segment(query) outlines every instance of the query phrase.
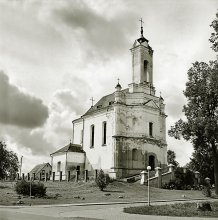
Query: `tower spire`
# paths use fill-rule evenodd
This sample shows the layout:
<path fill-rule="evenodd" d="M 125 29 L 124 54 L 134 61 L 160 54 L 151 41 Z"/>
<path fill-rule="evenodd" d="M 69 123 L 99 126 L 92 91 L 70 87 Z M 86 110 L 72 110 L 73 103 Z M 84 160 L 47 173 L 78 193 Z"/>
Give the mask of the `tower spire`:
<path fill-rule="evenodd" d="M 143 22 L 142 18 L 139 20 L 141 24 L 141 37 L 138 39 L 137 40 L 140 44 L 146 41 L 148 44 L 148 40 L 143 36 L 143 26 L 144 20 Z"/>

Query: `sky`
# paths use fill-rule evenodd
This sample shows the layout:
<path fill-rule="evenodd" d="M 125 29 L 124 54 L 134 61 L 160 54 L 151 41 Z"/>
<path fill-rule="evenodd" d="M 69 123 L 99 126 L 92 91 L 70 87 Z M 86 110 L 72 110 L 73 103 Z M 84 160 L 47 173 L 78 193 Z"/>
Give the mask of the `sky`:
<path fill-rule="evenodd" d="M 22 172 L 28 172 L 37 164 L 50 161 L 50 154 L 69 143 L 72 138 L 72 121 L 83 114 L 91 105 L 90 97 L 97 101 L 104 95 L 114 92 L 118 77 L 122 88 L 127 88 L 132 78 L 130 49 L 135 41 L 140 35 L 140 17 L 144 22 L 144 36 L 149 40 L 149 44 L 154 51 L 153 64 L 154 84 L 157 96 L 161 93 L 165 101 L 167 118 L 167 130 L 178 120 L 185 117 L 181 109 L 186 102 L 183 92 L 187 78 L 187 71 L 196 60 L 206 62 L 215 59 L 216 55 L 212 50 L 208 40 L 212 31 L 210 25 L 214 18 L 218 8 L 218 0 L 109 0 L 12 0 L 8 1 L 0 0 L 0 140 L 5 141 L 9 149 L 17 153 L 19 159 L 23 156 Z M 182 166 L 189 162 L 193 149 L 191 143 L 167 137 L 168 148 L 175 151 L 177 160 Z"/>

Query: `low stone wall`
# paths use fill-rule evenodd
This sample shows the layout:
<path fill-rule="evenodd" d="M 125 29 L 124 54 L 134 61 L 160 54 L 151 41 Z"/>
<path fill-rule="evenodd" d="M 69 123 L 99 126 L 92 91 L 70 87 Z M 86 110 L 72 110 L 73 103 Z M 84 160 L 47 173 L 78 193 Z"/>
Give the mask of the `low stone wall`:
<path fill-rule="evenodd" d="M 162 174 L 162 169 L 160 167 L 156 167 L 155 170 L 155 174 L 154 176 L 150 176 L 153 174 L 150 172 L 149 173 L 149 185 L 153 187 L 160 188 L 164 185 L 162 184 L 168 183 L 169 181 L 174 179 L 174 165 L 170 164 L 169 166 L 168 164 L 168 168 L 167 172 L 163 173 Z M 141 184 L 148 184 L 148 173 L 146 171 L 142 171 L 144 172 L 141 172 Z"/>
<path fill-rule="evenodd" d="M 162 176 L 162 186 L 165 184 L 171 182 L 169 181 L 173 179 L 172 176 L 172 172 L 165 172 L 167 173 L 163 173 Z"/>

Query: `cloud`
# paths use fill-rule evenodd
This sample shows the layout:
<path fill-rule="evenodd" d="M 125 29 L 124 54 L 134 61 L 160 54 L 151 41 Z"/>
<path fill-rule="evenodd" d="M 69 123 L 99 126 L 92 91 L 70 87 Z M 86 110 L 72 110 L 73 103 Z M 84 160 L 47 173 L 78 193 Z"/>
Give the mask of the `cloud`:
<path fill-rule="evenodd" d="M 0 107 L 0 123 L 14 125 L 27 128 L 33 128 L 38 127 L 43 125 L 48 117 L 48 107 L 43 104 L 41 99 L 35 97 L 19 90 L 19 88 L 14 85 L 10 84 L 8 76 L 2 71 L 0 71 L 0 98 L 1 102 Z"/>
<path fill-rule="evenodd" d="M 72 90 L 68 89 L 59 90 L 55 92 L 54 96 L 59 103 L 59 105 L 61 104 L 66 110 L 66 107 L 69 111 L 73 112 L 78 116 L 84 114 L 87 109 L 86 102 L 87 104 L 87 98 L 90 93 L 91 89 L 90 85 L 84 80 L 81 79 L 77 77 L 73 77 L 69 79 L 71 86 L 73 89 Z"/>
<path fill-rule="evenodd" d="M 59 25 L 63 25 L 71 30 L 71 35 L 85 50 L 86 56 L 93 59 L 95 57 L 108 58 L 113 54 L 120 55 L 120 54 L 124 48 L 128 48 L 129 44 L 129 38 L 131 30 L 131 27 L 135 27 L 138 19 L 135 13 L 130 13 L 128 8 L 123 9 L 124 5 L 120 1 L 118 5 L 117 3 L 119 13 L 113 16 L 110 10 L 105 10 L 105 14 L 98 13 L 99 11 L 92 8 L 84 1 L 74 1 L 72 5 L 72 3 L 62 5 L 62 7 L 55 8 L 51 13 L 52 19 L 57 21 Z M 126 22 L 126 18 L 128 15 L 128 22 Z M 102 1 L 101 4 L 105 4 Z"/>
<path fill-rule="evenodd" d="M 30 153 L 28 154 L 36 155 L 41 156 L 39 155 L 44 155 L 49 156 L 49 155 L 54 148 L 53 144 L 45 139 L 44 129 L 40 128 L 41 129 L 36 129 L 30 130 L 32 129 L 23 128 L 17 129 L 15 126 L 7 125 L 1 128 L 0 129 L 0 136 L 5 138 L 6 142 L 16 143 L 17 149 L 20 151 L 27 151 Z"/>

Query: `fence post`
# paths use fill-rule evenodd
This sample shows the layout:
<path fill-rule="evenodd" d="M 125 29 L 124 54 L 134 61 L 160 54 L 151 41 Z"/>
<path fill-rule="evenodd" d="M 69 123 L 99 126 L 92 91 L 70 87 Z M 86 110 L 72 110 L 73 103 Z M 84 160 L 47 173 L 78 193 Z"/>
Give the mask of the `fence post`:
<path fill-rule="evenodd" d="M 75 182 L 78 182 L 79 171 L 77 169 L 76 171 Z"/>
<path fill-rule="evenodd" d="M 62 171 L 60 171 L 59 174 L 59 181 L 62 181 Z"/>
<path fill-rule="evenodd" d="M 54 183 L 55 179 L 55 172 L 53 172 L 52 175 L 52 180 Z"/>
<path fill-rule="evenodd" d="M 195 178 L 195 185 L 198 185 L 200 182 L 200 173 L 197 171 L 194 172 Z"/>
<path fill-rule="evenodd" d="M 141 173 L 141 177 L 140 184 L 145 185 L 147 181 L 147 172 L 146 171 L 142 171 Z"/>
<path fill-rule="evenodd" d="M 162 179 L 161 170 L 163 170 L 159 167 L 156 167 L 155 170 L 156 171 L 155 176 L 157 176 L 158 177 L 157 186 L 159 188 L 163 187 L 162 186 Z"/>
<path fill-rule="evenodd" d="M 85 170 L 85 179 L 84 177 L 86 183 L 88 180 L 88 170 Z"/>
<path fill-rule="evenodd" d="M 70 175 L 70 169 L 68 172 L 67 179 L 68 183 L 70 181 L 70 177 L 71 173 Z"/>
<path fill-rule="evenodd" d="M 168 165 L 169 171 L 171 174 L 170 180 L 173 180 L 174 178 L 174 167 L 176 167 L 172 164 L 170 164 Z"/>

